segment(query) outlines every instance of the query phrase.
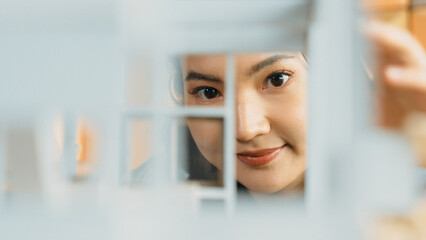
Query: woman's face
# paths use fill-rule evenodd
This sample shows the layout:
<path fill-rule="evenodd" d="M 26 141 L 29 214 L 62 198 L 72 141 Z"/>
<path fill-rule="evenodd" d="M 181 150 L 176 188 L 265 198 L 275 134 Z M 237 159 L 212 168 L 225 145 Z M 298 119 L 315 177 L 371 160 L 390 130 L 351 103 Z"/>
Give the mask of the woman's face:
<path fill-rule="evenodd" d="M 306 147 L 306 94 L 307 64 L 301 53 L 292 53 L 285 52 L 268 54 L 247 54 L 235 56 L 235 80 L 236 154 L 235 158 L 237 180 L 251 191 L 272 193 L 292 188 L 302 182 L 306 165 L 305 155 Z M 190 55 L 185 57 L 183 63 L 184 85 L 184 100 L 186 106 L 223 106 L 225 98 L 226 55 Z M 223 170 L 223 123 L 221 119 L 189 118 L 188 125 L 191 133 L 200 151 L 206 159 L 220 170 Z"/>

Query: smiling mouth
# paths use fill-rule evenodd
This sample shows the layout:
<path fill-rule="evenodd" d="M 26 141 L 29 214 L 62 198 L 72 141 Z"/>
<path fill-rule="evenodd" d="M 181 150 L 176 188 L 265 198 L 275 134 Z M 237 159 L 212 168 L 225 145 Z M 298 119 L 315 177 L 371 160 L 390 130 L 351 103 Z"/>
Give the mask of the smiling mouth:
<path fill-rule="evenodd" d="M 244 163 L 248 165 L 253 167 L 257 167 L 262 166 L 267 164 L 276 158 L 276 157 L 287 144 L 280 147 L 275 148 L 263 149 L 253 151 L 249 151 L 241 152 L 237 154 L 237 158 Z"/>

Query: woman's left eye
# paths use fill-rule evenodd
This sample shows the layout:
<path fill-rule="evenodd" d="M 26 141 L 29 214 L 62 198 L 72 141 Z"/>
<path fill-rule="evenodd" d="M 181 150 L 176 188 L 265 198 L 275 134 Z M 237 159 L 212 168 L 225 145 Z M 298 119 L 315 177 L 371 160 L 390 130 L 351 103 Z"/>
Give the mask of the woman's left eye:
<path fill-rule="evenodd" d="M 266 88 L 277 88 L 281 87 L 289 80 L 290 76 L 291 75 L 283 72 L 276 72 L 274 73 L 273 73 L 266 78 L 265 87 Z"/>

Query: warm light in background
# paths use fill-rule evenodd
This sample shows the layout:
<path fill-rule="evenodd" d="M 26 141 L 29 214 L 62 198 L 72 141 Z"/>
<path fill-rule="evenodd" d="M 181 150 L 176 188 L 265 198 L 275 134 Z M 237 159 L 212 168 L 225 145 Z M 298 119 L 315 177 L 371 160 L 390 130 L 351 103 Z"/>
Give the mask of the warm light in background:
<path fill-rule="evenodd" d="M 376 20 L 382 21 L 394 26 L 404 29 L 409 29 L 409 26 L 410 4 L 409 0 L 377 0 L 375 1 L 367 0 L 363 2 L 363 6 L 367 13 L 367 16 Z"/>
<path fill-rule="evenodd" d="M 94 134 L 92 130 L 87 123 L 80 119 L 77 126 L 76 141 L 77 150 L 76 159 L 77 162 L 76 177 L 79 178 L 87 177 L 90 173 L 93 166 L 94 160 Z"/>
<path fill-rule="evenodd" d="M 415 8 L 412 10 L 411 19 L 411 26 L 410 30 L 421 43 L 423 46 L 425 50 L 426 48 L 426 26 L 425 28 L 426 20 L 426 3 L 425 5 L 419 6 Z"/>

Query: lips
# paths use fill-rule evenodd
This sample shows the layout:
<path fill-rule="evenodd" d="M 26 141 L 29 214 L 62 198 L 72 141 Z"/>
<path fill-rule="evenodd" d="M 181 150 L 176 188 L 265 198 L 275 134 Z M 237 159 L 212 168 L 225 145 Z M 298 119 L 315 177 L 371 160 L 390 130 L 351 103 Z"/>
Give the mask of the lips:
<path fill-rule="evenodd" d="M 261 149 L 253 151 L 248 151 L 240 152 L 237 154 L 237 158 L 244 163 L 248 165 L 253 167 L 257 167 L 262 166 L 267 164 L 276 158 L 276 157 L 281 151 L 285 146 L 286 145 L 276 148 Z"/>

